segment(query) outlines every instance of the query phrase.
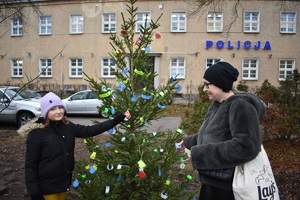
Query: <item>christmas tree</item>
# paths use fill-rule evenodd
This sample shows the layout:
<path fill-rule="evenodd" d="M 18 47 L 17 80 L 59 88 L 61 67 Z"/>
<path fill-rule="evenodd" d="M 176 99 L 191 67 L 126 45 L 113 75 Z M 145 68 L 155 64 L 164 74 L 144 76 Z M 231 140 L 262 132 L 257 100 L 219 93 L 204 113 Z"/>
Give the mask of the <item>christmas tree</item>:
<path fill-rule="evenodd" d="M 112 33 L 110 38 L 112 49 L 110 55 L 115 64 L 114 73 L 116 77 L 116 85 L 112 86 L 102 79 L 98 82 L 86 75 L 87 80 L 103 101 L 103 105 L 98 110 L 105 113 L 111 118 L 120 113 L 126 113 L 127 120 L 113 129 L 109 130 L 110 138 L 104 145 L 94 138 L 84 140 L 91 154 L 89 159 L 77 162 L 74 174 L 73 186 L 77 192 L 78 199 L 91 200 L 121 200 L 134 200 L 181 199 L 188 200 L 194 199 L 195 191 L 191 191 L 188 184 L 192 178 L 192 172 L 187 170 L 184 163 L 186 156 L 176 150 L 176 142 L 180 141 L 182 137 L 180 128 L 175 132 L 170 131 L 160 132 L 149 132 L 148 128 L 152 121 L 160 119 L 174 92 L 182 89 L 175 77 L 170 78 L 164 87 L 155 88 L 153 82 L 158 73 L 151 69 L 150 54 L 152 41 L 158 39 L 162 36 L 155 31 L 159 26 L 158 21 L 146 20 L 144 25 L 139 25 L 140 34 L 136 35 L 136 13 L 138 8 L 134 5 L 137 0 L 128 0 L 127 9 L 129 16 L 125 21 L 125 16 L 122 12 L 122 22 L 120 34 Z"/>

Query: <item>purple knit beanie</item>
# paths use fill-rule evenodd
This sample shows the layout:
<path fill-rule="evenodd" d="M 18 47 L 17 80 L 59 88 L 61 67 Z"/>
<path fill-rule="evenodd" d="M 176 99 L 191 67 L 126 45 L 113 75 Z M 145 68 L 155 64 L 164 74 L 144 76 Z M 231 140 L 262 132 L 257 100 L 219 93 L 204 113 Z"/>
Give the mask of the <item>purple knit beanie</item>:
<path fill-rule="evenodd" d="M 46 118 L 48 112 L 52 107 L 59 106 L 63 106 L 66 111 L 64 104 L 60 98 L 52 92 L 48 92 L 44 97 L 43 96 L 40 103 L 41 107 L 41 113 L 42 117 Z"/>

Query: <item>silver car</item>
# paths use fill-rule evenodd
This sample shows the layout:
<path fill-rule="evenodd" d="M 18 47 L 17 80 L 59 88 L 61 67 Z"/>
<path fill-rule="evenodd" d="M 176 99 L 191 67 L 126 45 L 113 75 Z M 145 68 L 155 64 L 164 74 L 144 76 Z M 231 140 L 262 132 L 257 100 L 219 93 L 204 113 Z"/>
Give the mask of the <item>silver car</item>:
<path fill-rule="evenodd" d="M 18 87 L 6 86 L 0 86 L 0 122 L 5 122 L 16 123 L 20 126 L 25 124 L 30 120 L 36 117 L 40 117 L 41 115 L 40 103 L 40 99 L 36 98 L 28 92 L 24 90 L 20 90 L 20 88 Z"/>
<path fill-rule="evenodd" d="M 103 112 L 99 112 L 99 111 L 97 107 L 102 105 L 102 101 L 98 98 L 96 93 L 90 90 L 86 90 L 75 93 L 67 98 L 62 100 L 63 101 L 66 108 L 66 113 L 69 114 L 81 114 L 96 115 L 100 115 L 100 117 L 105 117 L 106 119 L 107 115 Z"/>

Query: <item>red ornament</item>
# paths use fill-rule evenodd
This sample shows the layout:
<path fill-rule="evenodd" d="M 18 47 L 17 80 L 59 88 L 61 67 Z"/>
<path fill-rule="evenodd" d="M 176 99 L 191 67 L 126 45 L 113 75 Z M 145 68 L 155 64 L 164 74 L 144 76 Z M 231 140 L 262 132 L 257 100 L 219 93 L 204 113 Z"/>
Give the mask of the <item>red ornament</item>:
<path fill-rule="evenodd" d="M 144 171 L 140 170 L 139 173 L 140 178 L 145 178 L 146 177 L 146 173 Z"/>
<path fill-rule="evenodd" d="M 127 31 L 126 30 L 122 30 L 121 33 L 121 35 L 125 35 L 123 36 L 127 35 Z"/>
<path fill-rule="evenodd" d="M 160 33 L 155 33 L 155 39 L 160 39 L 162 37 Z"/>
<path fill-rule="evenodd" d="M 125 117 L 128 118 L 130 118 L 130 112 L 127 110 L 125 113 Z"/>

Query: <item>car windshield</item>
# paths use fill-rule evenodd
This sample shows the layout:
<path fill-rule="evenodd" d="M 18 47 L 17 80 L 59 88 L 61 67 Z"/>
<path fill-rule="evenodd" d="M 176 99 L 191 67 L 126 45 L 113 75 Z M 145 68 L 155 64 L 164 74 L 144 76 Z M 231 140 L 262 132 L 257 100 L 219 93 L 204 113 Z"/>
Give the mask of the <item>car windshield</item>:
<path fill-rule="evenodd" d="M 9 99 L 20 100 L 34 98 L 34 96 L 28 92 L 26 91 L 22 91 L 17 88 L 13 88 L 15 89 L 8 89 L 4 92 L 11 98 Z"/>

